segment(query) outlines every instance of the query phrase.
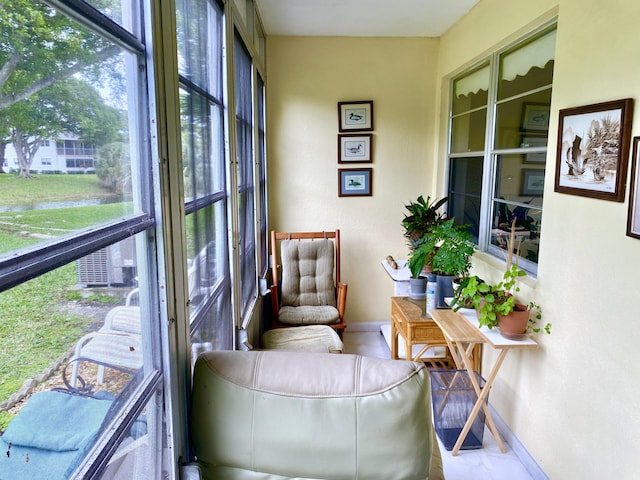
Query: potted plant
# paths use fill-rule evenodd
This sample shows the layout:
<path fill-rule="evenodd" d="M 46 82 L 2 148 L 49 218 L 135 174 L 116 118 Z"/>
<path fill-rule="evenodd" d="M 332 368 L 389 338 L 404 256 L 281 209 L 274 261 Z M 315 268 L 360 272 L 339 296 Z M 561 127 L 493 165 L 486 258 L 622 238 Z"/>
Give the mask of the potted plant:
<path fill-rule="evenodd" d="M 403 219 L 404 235 L 408 242 L 409 252 L 408 267 L 410 271 L 410 297 L 416 299 L 425 299 L 426 285 L 426 274 L 431 272 L 431 259 L 435 251 L 434 247 L 418 249 L 418 247 L 425 243 L 430 230 L 445 220 L 445 215 L 438 210 L 447 202 L 447 197 L 437 200 L 432 200 L 429 196 L 425 199 L 421 194 L 416 200 L 404 206 L 408 210 Z"/>
<path fill-rule="evenodd" d="M 454 292 L 454 297 L 450 304 L 451 308 L 461 309 L 459 308 L 474 309 L 472 298 L 468 297 L 463 294 L 464 289 L 473 277 L 476 282 L 483 283 L 485 281 L 476 275 L 471 276 L 465 275 L 453 279 L 452 283 Z"/>
<path fill-rule="evenodd" d="M 408 261 L 408 266 L 410 273 L 410 290 L 409 294 L 410 298 L 419 299 L 424 299 L 426 295 L 426 289 L 427 277 L 422 275 L 424 268 L 428 261 L 433 255 L 433 252 L 423 248 L 417 248 L 411 252 Z"/>
<path fill-rule="evenodd" d="M 542 317 L 541 308 L 535 303 L 522 304 L 517 302 L 515 295 L 520 290 L 516 283 L 519 278 L 527 274 L 515 264 L 511 264 L 504 274 L 502 279 L 496 285 L 481 281 L 476 277 L 470 277 L 466 285 L 461 290 L 459 296 L 470 300 L 477 313 L 479 325 L 490 328 L 499 327 L 501 334 L 508 338 L 515 338 L 530 331 L 536 333 L 543 330 L 547 333 L 550 333 L 551 324 L 547 323 L 544 327 L 539 327 L 538 322 Z M 455 311 L 463 307 L 455 299 Z"/>
<path fill-rule="evenodd" d="M 464 225 L 455 225 L 455 218 L 449 218 L 434 226 L 423 237 L 419 245 L 413 253 L 411 258 L 429 260 L 433 273 L 437 274 L 438 290 L 438 296 L 437 306 L 441 308 L 446 307 L 444 297 L 453 297 L 454 293 L 452 283 L 454 277 L 467 275 L 471 265 L 471 258 L 474 252 L 474 247 L 471 238 Z"/>
<path fill-rule="evenodd" d="M 427 196 L 426 201 L 421 194 L 415 201 L 404 206 L 410 213 L 405 215 L 402 221 L 402 225 L 405 230 L 404 236 L 407 238 L 409 247 L 411 252 L 416 249 L 423 240 L 423 238 L 433 226 L 437 225 L 445 220 L 445 214 L 438 211 L 447 201 L 447 196 L 438 200 L 431 200 L 430 196 Z"/>

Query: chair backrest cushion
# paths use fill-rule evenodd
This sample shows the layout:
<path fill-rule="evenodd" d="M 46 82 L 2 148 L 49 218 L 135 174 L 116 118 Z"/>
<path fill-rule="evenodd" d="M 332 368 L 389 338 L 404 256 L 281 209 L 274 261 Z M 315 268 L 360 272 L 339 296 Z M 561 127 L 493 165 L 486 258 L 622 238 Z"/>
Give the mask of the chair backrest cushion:
<path fill-rule="evenodd" d="M 282 279 L 281 294 L 282 305 L 293 306 L 320 306 L 325 305 L 336 306 L 336 298 L 334 278 L 334 245 L 331 239 L 315 239 L 313 240 L 282 240 L 281 245 Z"/>
<path fill-rule="evenodd" d="M 280 479 L 287 478 L 388 480 L 394 478 L 408 480 L 429 479 L 433 442 L 429 377 L 423 364 L 345 354 L 311 353 L 276 351 L 216 351 L 201 355 L 196 363 L 193 385 L 191 433 L 195 454 L 206 479 Z"/>

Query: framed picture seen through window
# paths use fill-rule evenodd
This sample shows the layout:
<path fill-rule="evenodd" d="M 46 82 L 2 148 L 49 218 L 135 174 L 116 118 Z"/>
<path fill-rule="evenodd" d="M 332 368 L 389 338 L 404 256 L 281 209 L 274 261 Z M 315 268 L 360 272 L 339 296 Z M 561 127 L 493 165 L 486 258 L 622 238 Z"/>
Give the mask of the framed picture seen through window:
<path fill-rule="evenodd" d="M 545 169 L 522 169 L 522 182 L 520 196 L 542 196 L 544 191 L 544 185 Z"/>
<path fill-rule="evenodd" d="M 548 131 L 550 110 L 550 105 L 546 104 L 527 103 L 525 102 L 523 106 L 521 128 L 524 131 Z"/>

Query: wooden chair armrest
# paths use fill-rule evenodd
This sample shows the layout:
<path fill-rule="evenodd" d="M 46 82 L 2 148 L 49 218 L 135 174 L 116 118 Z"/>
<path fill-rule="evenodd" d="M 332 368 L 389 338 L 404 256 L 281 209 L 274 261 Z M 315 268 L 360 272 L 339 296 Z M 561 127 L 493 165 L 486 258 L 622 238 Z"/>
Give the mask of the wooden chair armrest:
<path fill-rule="evenodd" d="M 273 318 L 275 321 L 278 317 L 279 311 L 279 290 L 278 285 L 271 285 L 270 289 L 271 295 L 271 301 Z"/>
<path fill-rule="evenodd" d="M 339 313 L 340 319 L 343 323 L 344 319 L 344 314 L 346 306 L 346 302 L 348 285 L 343 283 L 338 283 L 337 288 L 337 308 Z"/>

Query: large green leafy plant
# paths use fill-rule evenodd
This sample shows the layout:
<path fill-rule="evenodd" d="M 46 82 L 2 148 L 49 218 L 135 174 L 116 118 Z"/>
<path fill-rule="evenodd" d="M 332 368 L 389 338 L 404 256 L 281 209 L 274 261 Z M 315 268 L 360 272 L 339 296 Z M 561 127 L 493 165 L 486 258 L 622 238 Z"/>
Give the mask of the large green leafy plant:
<path fill-rule="evenodd" d="M 475 249 L 469 234 L 463 225 L 455 225 L 455 218 L 449 218 L 429 228 L 418 243 L 417 247 L 412 253 L 409 259 L 409 268 L 413 277 L 417 278 L 425 263 L 429 263 L 433 272 L 439 275 L 466 275 L 471 265 L 471 258 Z"/>
<path fill-rule="evenodd" d="M 402 221 L 402 225 L 405 230 L 404 236 L 406 237 L 411 251 L 415 250 L 423 240 L 424 236 L 428 233 L 431 228 L 445 221 L 445 214 L 438 210 L 447 202 L 448 198 L 444 197 L 439 200 L 432 200 L 428 195 L 426 199 L 421 195 L 414 201 L 404 206 L 408 212 Z"/>

